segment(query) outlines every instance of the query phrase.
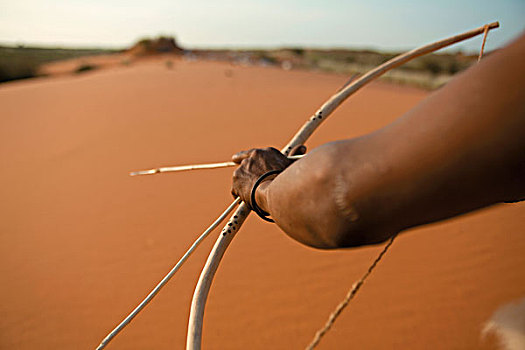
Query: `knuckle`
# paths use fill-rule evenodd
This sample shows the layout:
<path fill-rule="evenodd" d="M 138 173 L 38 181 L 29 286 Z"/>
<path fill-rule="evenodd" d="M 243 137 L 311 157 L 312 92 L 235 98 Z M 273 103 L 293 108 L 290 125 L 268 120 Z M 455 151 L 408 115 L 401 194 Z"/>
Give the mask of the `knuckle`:
<path fill-rule="evenodd" d="M 253 149 L 252 155 L 255 156 L 260 156 L 265 152 L 261 149 L 255 149 L 254 151 Z"/>
<path fill-rule="evenodd" d="M 251 159 L 246 163 L 246 171 L 249 173 L 253 173 L 255 169 L 259 168 L 258 167 L 257 162 L 255 160 Z"/>

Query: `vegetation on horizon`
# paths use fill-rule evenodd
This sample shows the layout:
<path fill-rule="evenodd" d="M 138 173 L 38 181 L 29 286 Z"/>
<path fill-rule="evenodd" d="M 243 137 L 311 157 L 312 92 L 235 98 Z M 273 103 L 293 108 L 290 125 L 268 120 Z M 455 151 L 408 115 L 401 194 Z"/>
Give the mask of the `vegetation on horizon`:
<path fill-rule="evenodd" d="M 185 54 L 195 58 L 228 61 L 248 65 L 280 66 L 286 69 L 295 69 L 316 70 L 351 75 L 364 73 L 396 56 L 398 52 L 381 52 L 369 50 L 337 49 L 311 49 L 298 47 L 264 50 L 237 50 L 223 49 L 186 51 L 179 47 L 174 37 L 160 37 L 153 39 L 146 38 L 139 41 L 126 52 L 135 56 L 140 56 L 166 53 Z M 386 74 L 382 79 L 388 81 L 431 89 L 437 88 L 445 83 L 455 74 L 467 68 L 476 62 L 477 57 L 473 55 L 466 55 L 459 52 L 453 53 L 430 54 L 416 59 Z M 123 52 L 118 50 L 96 49 L 79 49 L 20 47 L 12 47 L 0 46 L 0 82 L 39 76 L 39 67 L 43 64 L 56 61 L 80 57 Z M 91 70 L 96 67 L 86 62 L 91 67 L 77 67 L 76 73 Z"/>
<path fill-rule="evenodd" d="M 29 78 L 38 76 L 38 70 L 40 66 L 45 63 L 79 57 L 113 53 L 117 52 L 117 50 L 97 49 L 76 49 L 54 48 L 18 47 L 0 46 L 0 83 L 13 80 Z"/>
<path fill-rule="evenodd" d="M 297 69 L 316 70 L 350 75 L 357 74 L 362 74 L 398 55 L 400 52 L 381 52 L 369 50 L 337 49 L 325 49 L 284 48 L 271 50 L 198 50 L 194 52 L 197 56 L 210 59 L 223 59 L 236 60 L 242 63 L 273 65 L 279 65 L 285 62 Z M 431 89 L 437 88 L 445 83 L 455 74 L 469 67 L 477 61 L 477 55 L 467 55 L 459 53 L 434 53 L 420 57 L 387 73 L 382 79 L 388 81 Z"/>

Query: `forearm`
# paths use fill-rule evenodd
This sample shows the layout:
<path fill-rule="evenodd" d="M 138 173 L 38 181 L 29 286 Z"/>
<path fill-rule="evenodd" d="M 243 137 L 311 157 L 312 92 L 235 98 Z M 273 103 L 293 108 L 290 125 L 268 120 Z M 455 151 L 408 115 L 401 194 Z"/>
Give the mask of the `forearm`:
<path fill-rule="evenodd" d="M 362 138 L 331 143 L 318 148 L 299 161 L 289 167 L 274 180 L 263 183 L 257 193 L 257 202 L 270 213 L 278 225 L 292 238 L 304 244 L 320 248 L 341 248 L 382 242 L 392 235 L 407 228 L 444 219 L 499 202 L 517 200 L 525 197 L 525 168 L 522 155 L 518 153 L 518 147 L 505 149 L 508 157 L 494 157 L 490 152 L 499 146 L 491 143 L 479 148 L 475 147 L 458 152 L 453 142 L 443 142 L 448 145 L 441 150 L 428 139 L 417 142 L 408 135 L 396 134 L 396 140 L 389 139 L 389 133 L 380 132 Z M 407 142 L 413 144 L 405 149 Z"/>

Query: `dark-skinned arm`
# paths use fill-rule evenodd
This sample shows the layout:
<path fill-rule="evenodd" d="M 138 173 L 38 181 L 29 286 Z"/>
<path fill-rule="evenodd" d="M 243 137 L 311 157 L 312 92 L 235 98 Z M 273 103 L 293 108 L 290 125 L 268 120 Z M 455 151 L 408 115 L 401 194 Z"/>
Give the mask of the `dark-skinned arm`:
<path fill-rule="evenodd" d="M 379 243 L 404 229 L 441 220 L 497 203 L 517 201 L 525 197 L 525 35 L 521 37 L 509 46 L 494 53 L 463 73 L 391 124 L 375 132 L 356 138 L 329 143 L 315 149 L 297 162 L 291 162 L 274 149 L 253 150 L 236 154 L 232 159 L 242 165 L 235 171 L 232 192 L 250 204 L 250 193 L 256 179 L 268 170 L 285 169 L 281 174 L 264 182 L 257 188 L 256 202 L 264 210 L 269 212 L 278 225 L 291 237 L 304 244 L 320 248 L 337 248 Z"/>

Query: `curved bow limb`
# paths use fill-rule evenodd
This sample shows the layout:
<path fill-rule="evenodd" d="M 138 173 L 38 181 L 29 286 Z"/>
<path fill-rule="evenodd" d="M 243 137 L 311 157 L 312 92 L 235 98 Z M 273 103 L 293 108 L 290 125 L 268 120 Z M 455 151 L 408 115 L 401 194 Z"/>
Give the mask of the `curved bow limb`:
<path fill-rule="evenodd" d="M 101 350 L 105 348 L 114 337 L 120 333 L 138 314 L 141 310 L 145 308 L 152 299 L 159 293 L 162 288 L 175 274 L 203 240 L 231 213 L 240 202 L 240 198 L 236 198 L 229 206 L 199 237 L 186 252 L 177 263 L 170 271 L 154 288 L 138 306 L 105 337 L 96 349 L 97 350 Z"/>

